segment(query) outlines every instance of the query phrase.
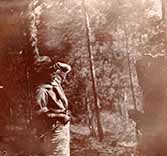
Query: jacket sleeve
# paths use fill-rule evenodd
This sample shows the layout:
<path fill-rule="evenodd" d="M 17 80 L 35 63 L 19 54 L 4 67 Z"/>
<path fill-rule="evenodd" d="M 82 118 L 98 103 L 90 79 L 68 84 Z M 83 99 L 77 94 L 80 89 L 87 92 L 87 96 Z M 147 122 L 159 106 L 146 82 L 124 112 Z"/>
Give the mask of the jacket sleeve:
<path fill-rule="evenodd" d="M 43 113 L 46 113 L 48 111 L 47 106 L 48 100 L 48 96 L 47 92 L 44 88 L 40 88 L 40 87 L 36 89 L 34 100 L 34 111 L 39 115 Z"/>
<path fill-rule="evenodd" d="M 68 101 L 65 95 L 63 88 L 62 89 L 61 85 L 58 85 L 58 84 L 54 86 L 54 89 L 58 98 L 60 99 L 63 104 L 66 110 L 68 107 Z"/>

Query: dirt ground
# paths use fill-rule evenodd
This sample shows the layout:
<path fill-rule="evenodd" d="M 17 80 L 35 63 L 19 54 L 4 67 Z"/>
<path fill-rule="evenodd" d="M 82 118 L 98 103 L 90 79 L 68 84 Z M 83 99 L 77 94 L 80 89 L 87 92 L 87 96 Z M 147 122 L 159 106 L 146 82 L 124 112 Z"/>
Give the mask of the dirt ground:
<path fill-rule="evenodd" d="M 86 123 L 72 124 L 71 125 L 71 142 L 70 146 L 71 150 L 71 156 L 79 156 L 77 155 L 84 156 L 137 156 L 136 148 L 135 123 L 132 121 L 125 121 L 125 119 L 118 114 L 114 114 L 106 112 L 102 112 L 104 113 L 101 113 L 101 120 L 103 125 L 104 135 L 105 133 L 104 138 L 101 142 L 99 142 L 98 137 L 92 137 L 88 134 L 90 134 L 89 129 Z M 25 133 L 20 131 L 20 132 L 13 134 L 8 134 L 5 136 L 1 136 L 0 139 L 0 155 L 7 156 L 38 156 L 35 152 L 37 148 L 38 148 L 37 143 L 34 142 L 34 138 L 33 135 L 29 135 L 29 132 Z"/>

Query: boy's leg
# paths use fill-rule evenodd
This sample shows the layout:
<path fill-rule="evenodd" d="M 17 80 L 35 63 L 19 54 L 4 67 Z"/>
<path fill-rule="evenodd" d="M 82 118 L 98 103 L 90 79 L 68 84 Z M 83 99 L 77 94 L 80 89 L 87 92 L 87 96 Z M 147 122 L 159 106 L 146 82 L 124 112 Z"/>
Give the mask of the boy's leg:
<path fill-rule="evenodd" d="M 64 124 L 59 123 L 57 124 L 55 129 L 45 136 L 45 145 L 47 156 L 70 156 L 70 122 L 68 122 L 68 123 L 64 125 Z"/>

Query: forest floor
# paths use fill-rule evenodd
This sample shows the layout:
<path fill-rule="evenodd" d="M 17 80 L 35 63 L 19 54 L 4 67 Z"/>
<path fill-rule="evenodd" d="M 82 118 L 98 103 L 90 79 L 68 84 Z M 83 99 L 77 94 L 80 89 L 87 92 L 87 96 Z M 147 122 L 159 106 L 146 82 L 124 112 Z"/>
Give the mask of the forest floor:
<path fill-rule="evenodd" d="M 135 123 L 131 120 L 127 121 L 121 116 L 117 113 L 113 114 L 114 113 L 109 113 L 105 111 L 101 113 L 101 121 L 103 126 L 104 134 L 104 139 L 100 142 L 98 138 L 92 137 L 88 134 L 90 134 L 87 124 L 75 124 L 71 125 L 71 156 L 79 156 L 77 155 L 84 156 L 135 156 L 137 155 L 136 150 L 136 144 L 137 146 L 136 140 L 136 136 Z"/>
<path fill-rule="evenodd" d="M 107 111 L 101 113 L 101 120 L 104 132 L 104 139 L 100 142 L 98 138 L 99 137 L 91 137 L 89 131 L 88 124 L 85 123 L 81 121 L 80 123 L 71 124 L 71 156 L 79 156 L 77 155 L 84 156 L 136 156 L 136 139 L 135 124 L 132 120 L 128 120 L 128 121 L 117 113 L 110 113 Z M 33 144 L 31 138 L 24 136 L 26 137 L 20 136 L 20 133 L 19 135 L 8 137 L 4 140 L 0 137 L 0 156 L 4 154 L 4 156 L 38 156 L 36 155 L 28 154 L 25 150 L 24 152 L 24 147 L 28 148 L 27 144 L 28 145 L 29 145 Z M 10 151 L 8 147 L 10 146 L 11 147 L 13 146 L 20 147 L 14 151 Z"/>

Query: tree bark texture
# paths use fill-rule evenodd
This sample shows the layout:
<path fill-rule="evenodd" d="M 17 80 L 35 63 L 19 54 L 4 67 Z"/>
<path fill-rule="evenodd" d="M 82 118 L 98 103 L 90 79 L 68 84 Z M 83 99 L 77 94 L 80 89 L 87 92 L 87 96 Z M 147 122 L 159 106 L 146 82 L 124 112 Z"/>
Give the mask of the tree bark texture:
<path fill-rule="evenodd" d="M 91 38 L 91 32 L 89 20 L 89 16 L 88 16 L 85 4 L 85 1 L 83 0 L 84 15 L 85 21 L 86 32 L 87 42 L 89 56 L 90 68 L 91 75 L 92 81 L 93 94 L 94 94 L 95 109 L 97 121 L 97 128 L 99 136 L 99 139 L 101 142 L 104 136 L 102 126 L 100 120 L 100 114 L 98 104 L 98 97 L 96 87 L 96 80 L 95 69 L 94 64 L 92 51 Z"/>

